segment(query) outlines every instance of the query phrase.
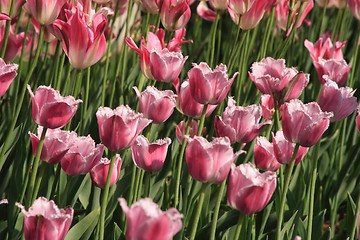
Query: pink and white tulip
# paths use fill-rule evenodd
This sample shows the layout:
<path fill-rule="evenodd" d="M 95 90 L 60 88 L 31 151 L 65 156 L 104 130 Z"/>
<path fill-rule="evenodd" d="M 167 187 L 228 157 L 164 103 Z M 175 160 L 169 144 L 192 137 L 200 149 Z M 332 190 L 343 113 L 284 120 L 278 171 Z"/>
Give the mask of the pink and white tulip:
<path fill-rule="evenodd" d="M 267 138 L 263 137 L 258 137 L 255 144 L 254 149 L 254 162 L 257 168 L 261 169 L 265 171 L 271 171 L 276 172 L 281 166 L 281 165 L 277 160 L 274 154 L 274 151 L 273 144 L 268 141 Z"/>
<path fill-rule="evenodd" d="M 38 22 L 42 25 L 48 25 L 54 22 L 55 20 L 58 16 L 60 12 L 62 7 L 67 1 L 65 0 L 26 0 L 25 7 L 25 8 L 36 20 Z"/>
<path fill-rule="evenodd" d="M 163 0 L 162 5 L 160 11 L 160 16 L 161 22 L 165 29 L 169 31 L 174 31 L 184 27 L 188 22 L 190 19 L 191 15 L 191 11 L 189 5 L 188 0 Z"/>
<path fill-rule="evenodd" d="M 6 64 L 2 58 L 0 58 L 0 97 L 1 97 L 5 94 L 8 89 L 10 85 L 17 75 L 18 64 Z"/>
<path fill-rule="evenodd" d="M 110 168 L 110 160 L 106 158 L 101 158 L 101 159 L 90 171 L 90 176 L 92 181 L 95 185 L 96 186 L 100 188 L 105 188 L 106 183 Z M 111 175 L 110 182 L 110 186 L 113 186 L 118 180 L 120 176 L 120 172 L 122 163 L 122 161 L 119 154 L 116 154 L 114 161 L 114 166 Z"/>
<path fill-rule="evenodd" d="M 185 137 L 186 129 L 187 127 L 185 122 L 183 121 L 180 122 L 180 123 L 176 125 L 176 137 L 180 144 L 184 144 L 183 143 Z M 190 124 L 190 126 L 189 131 L 187 135 L 188 135 L 192 138 L 197 135 L 198 129 L 198 125 L 197 121 L 193 120 L 192 120 Z M 206 127 L 204 127 L 201 134 L 202 134 L 206 131 Z"/>

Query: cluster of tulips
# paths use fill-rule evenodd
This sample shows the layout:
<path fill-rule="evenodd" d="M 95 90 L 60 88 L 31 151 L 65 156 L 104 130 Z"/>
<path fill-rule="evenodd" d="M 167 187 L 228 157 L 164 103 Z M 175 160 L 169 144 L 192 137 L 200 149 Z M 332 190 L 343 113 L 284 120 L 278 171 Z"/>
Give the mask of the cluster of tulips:
<path fill-rule="evenodd" d="M 329 232 L 328 238 L 347 236 L 354 240 L 360 219 L 360 199 L 357 168 L 359 156 L 360 108 L 354 88 L 360 86 L 357 63 L 360 34 L 354 29 L 351 36 L 342 28 L 348 18 L 360 25 L 360 0 L 352 0 L 226 0 L 193 1 L 189 0 L 76 0 L 0 0 L 0 106 L 2 121 L 0 128 L 0 175 L 3 180 L 0 186 L 0 210 L 7 219 L 0 218 L 0 239 L 19 239 L 22 235 L 27 239 L 127 239 L 131 240 L 158 239 L 311 239 Z M 335 195 L 334 199 L 321 199 L 331 181 L 341 183 L 338 191 L 349 197 Z M 339 12 L 331 32 L 324 32 L 328 14 Z M 310 17 L 314 8 L 323 14 L 318 28 L 313 27 Z M 320 170 L 328 159 L 336 174 L 327 177 Z M 305 49 L 306 55 L 292 56 L 295 48 Z M 353 166 L 353 172 L 344 172 L 345 165 Z M 314 69 L 313 74 L 299 69 Z M 346 62 L 347 55 L 352 56 L 351 63 Z M 340 228 L 345 221 L 351 226 Z M 330 212 L 325 224 L 326 209 Z M 344 218 L 343 206 L 348 209 Z"/>

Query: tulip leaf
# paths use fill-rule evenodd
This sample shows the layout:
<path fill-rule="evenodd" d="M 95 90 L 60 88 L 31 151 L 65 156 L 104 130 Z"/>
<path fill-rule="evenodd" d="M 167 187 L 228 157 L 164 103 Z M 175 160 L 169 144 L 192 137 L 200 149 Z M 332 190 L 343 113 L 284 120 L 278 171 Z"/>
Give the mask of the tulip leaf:
<path fill-rule="evenodd" d="M 65 238 L 65 240 L 77 240 L 81 238 L 88 229 L 89 229 L 98 222 L 98 220 L 100 213 L 100 208 L 98 208 L 94 210 L 86 216 L 70 229 L 68 233 Z"/>
<path fill-rule="evenodd" d="M 281 239 L 284 239 L 285 232 L 288 236 L 290 235 L 291 237 L 290 229 L 292 233 L 292 229 L 294 226 L 294 221 L 298 213 L 298 211 L 295 211 L 295 212 L 289 220 L 285 223 L 281 232 L 281 237 L 282 235 Z"/>

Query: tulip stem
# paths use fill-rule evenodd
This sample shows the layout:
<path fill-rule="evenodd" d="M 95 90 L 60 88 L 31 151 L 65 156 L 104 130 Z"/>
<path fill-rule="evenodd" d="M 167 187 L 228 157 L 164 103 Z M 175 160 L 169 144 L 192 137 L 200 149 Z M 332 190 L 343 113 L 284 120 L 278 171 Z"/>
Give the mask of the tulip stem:
<path fill-rule="evenodd" d="M 144 172 L 145 176 L 145 184 L 144 195 L 145 199 L 147 197 L 149 197 L 151 186 L 151 172 Z"/>
<path fill-rule="evenodd" d="M 209 66 L 211 67 L 215 67 L 213 66 L 214 62 L 214 59 L 216 43 L 216 37 L 217 29 L 219 21 L 219 14 L 216 14 L 216 18 L 212 28 L 211 43 L 210 49 Z"/>
<path fill-rule="evenodd" d="M 38 146 L 34 163 L 32 169 L 28 192 L 28 203 L 30 207 L 36 198 L 37 196 L 37 192 L 34 191 L 36 177 L 39 165 L 40 159 L 41 154 L 44 143 L 47 128 L 44 127 L 42 132 L 40 140 Z"/>
<path fill-rule="evenodd" d="M 116 154 L 113 154 L 115 155 L 111 158 L 110 163 L 108 174 L 106 182 L 105 187 L 103 190 L 102 202 L 101 203 L 100 217 L 99 221 L 100 221 L 100 231 L 99 239 L 101 240 L 105 239 L 104 238 L 105 218 L 106 208 L 108 201 L 109 190 L 110 186 L 110 182 L 113 169 L 115 160 L 116 158 Z"/>
<path fill-rule="evenodd" d="M 4 35 L 2 47 L 1 52 L 1 58 L 4 58 L 6 51 L 8 40 L 9 35 L 10 31 L 11 24 L 11 20 L 7 20 L 6 23 L 5 33 Z M 9 12 L 9 16 L 11 17 L 15 4 L 15 0 L 11 0 L 10 8 Z"/>
<path fill-rule="evenodd" d="M 210 185 L 205 183 L 206 184 L 203 184 L 200 190 L 200 196 L 199 198 L 197 207 L 194 220 L 192 227 L 191 232 L 189 239 L 192 240 L 194 240 L 196 235 L 198 223 L 200 218 L 201 212 L 205 197 L 205 192 L 207 188 Z"/>
<path fill-rule="evenodd" d="M 241 213 L 239 213 L 239 217 L 237 226 L 234 239 L 240 239 L 240 236 L 241 232 L 244 219 L 245 216 Z"/>
<path fill-rule="evenodd" d="M 203 109 L 199 125 L 197 135 L 200 136 L 202 135 L 202 129 L 203 131 L 205 121 L 206 113 L 208 106 L 209 105 L 205 104 Z"/>
<path fill-rule="evenodd" d="M 221 199 L 222 200 L 226 185 L 226 180 L 221 184 L 220 189 L 217 198 L 216 204 L 215 206 L 214 213 L 212 221 L 211 230 L 210 240 L 215 240 L 216 230 L 216 229 L 218 218 L 221 203 Z M 235 239 L 237 239 L 236 237 Z"/>
<path fill-rule="evenodd" d="M 298 144 L 296 144 L 293 154 L 291 162 L 289 166 L 287 167 L 285 175 L 285 183 L 282 190 L 283 190 L 281 198 L 279 214 L 277 224 L 277 229 L 276 238 L 277 240 L 281 240 L 282 239 L 281 234 L 281 230 L 282 226 L 283 218 L 285 207 L 286 197 L 289 186 L 292 173 L 295 165 L 295 161 L 298 150 L 300 145 Z"/>
<path fill-rule="evenodd" d="M 317 174 L 318 157 L 318 153 L 320 145 L 320 142 L 318 142 L 315 147 L 314 152 L 313 166 L 311 178 L 311 183 L 309 205 L 308 221 L 307 232 L 307 239 L 311 239 L 312 235 L 313 220 L 313 216 L 314 202 L 315 189 Z"/>
<path fill-rule="evenodd" d="M 355 236 L 356 228 L 357 230 L 358 216 L 356 215 L 360 214 L 359 212 L 360 210 L 360 194 L 359 192 L 358 196 L 356 208 L 355 213 L 354 219 L 351 232 L 350 237 L 350 239 L 356 239 Z M 360 232 L 358 235 L 360 236 Z M 359 232 L 360 230 L 360 229 L 358 230 Z"/>
<path fill-rule="evenodd" d="M 355 51 L 353 57 L 352 56 L 351 73 L 349 82 L 349 86 L 352 87 L 353 87 L 353 83 L 354 77 L 356 66 L 358 54 L 360 36 L 359 32 L 360 30 L 360 25 L 358 25 L 358 28 L 355 45 Z"/>

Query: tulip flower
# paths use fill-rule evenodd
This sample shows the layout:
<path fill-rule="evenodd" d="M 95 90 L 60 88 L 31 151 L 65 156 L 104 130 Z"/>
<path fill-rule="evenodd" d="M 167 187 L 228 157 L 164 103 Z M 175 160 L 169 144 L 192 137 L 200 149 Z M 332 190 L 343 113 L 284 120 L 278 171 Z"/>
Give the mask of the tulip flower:
<path fill-rule="evenodd" d="M 171 116 L 176 105 L 176 95 L 170 90 L 160 91 L 154 87 L 148 86 L 145 91 L 140 93 L 136 87 L 133 87 L 139 99 L 139 112 L 143 113 L 144 117 L 151 119 L 155 123 L 160 123 L 164 122 Z"/>
<path fill-rule="evenodd" d="M 106 51 L 106 39 L 104 33 L 108 23 L 105 15 L 100 11 L 93 16 L 89 24 L 84 13 L 77 8 L 75 8 L 75 12 L 69 11 L 67 13 L 67 22 L 58 19 L 54 23 L 55 30 L 61 36 L 63 49 L 73 67 L 77 69 L 85 69 L 99 61 Z"/>
<path fill-rule="evenodd" d="M 159 12 L 159 6 L 158 1 L 154 0 L 145 0 L 141 1 L 141 10 L 146 13 L 154 14 L 158 14 Z"/>
<path fill-rule="evenodd" d="M 246 107 L 236 106 L 235 101 L 231 98 L 229 98 L 227 107 L 223 113 L 222 117 L 216 116 L 214 121 L 215 129 L 217 136 L 222 137 L 227 136 L 230 140 L 231 144 L 236 142 L 241 143 L 247 143 L 253 140 L 265 126 L 271 124 L 271 121 L 260 123 L 261 115 L 261 109 L 259 106 L 253 105 Z"/>
<path fill-rule="evenodd" d="M 160 10 L 160 14 L 161 22 L 165 29 L 169 31 L 174 31 L 184 27 L 188 22 L 190 19 L 191 15 L 191 11 L 187 0 L 163 0 L 162 5 Z"/>
<path fill-rule="evenodd" d="M 24 207 L 19 204 L 19 206 L 24 216 L 24 230 L 25 240 L 63 240 L 65 237 L 70 227 L 73 218 L 74 210 L 71 208 L 59 209 L 57 205 L 51 199 L 50 201 L 43 197 L 39 197 L 41 198 L 36 199 L 27 212 Z"/>
<path fill-rule="evenodd" d="M 276 172 L 281 166 L 281 165 L 276 159 L 274 152 L 273 144 L 272 144 L 264 137 L 258 137 L 255 144 L 254 149 L 254 160 L 256 167 L 263 170 Z"/>
<path fill-rule="evenodd" d="M 62 7 L 67 1 L 65 0 L 26 0 L 25 7 L 25 8 L 36 20 L 38 22 L 42 25 L 48 25 L 54 22 L 55 20 L 58 16 L 60 12 Z"/>
<path fill-rule="evenodd" d="M 47 129 L 46 135 L 40 157 L 41 160 L 49 163 L 50 164 L 55 164 L 60 162 L 71 146 L 73 141 L 77 136 L 75 132 L 64 131 L 59 129 Z M 43 130 L 43 127 L 39 126 L 37 131 L 38 135 L 29 132 L 31 142 L 32 146 L 33 155 L 36 156 L 37 151 L 40 140 L 41 134 Z"/>
<path fill-rule="evenodd" d="M 106 183 L 109 172 L 110 166 L 110 160 L 106 158 L 101 158 L 99 162 L 92 168 L 90 172 L 90 176 L 92 181 L 95 185 L 96 186 L 100 188 L 105 188 Z M 110 186 L 115 185 L 118 180 L 120 176 L 120 172 L 122 163 L 122 161 L 119 154 L 116 154 L 114 162 L 114 166 L 112 172 L 110 180 Z"/>
<path fill-rule="evenodd" d="M 301 146 L 310 147 L 316 144 L 320 139 L 322 135 L 327 129 L 329 127 L 330 119 L 334 114 L 327 112 L 323 112 L 317 103 L 313 102 L 305 104 L 298 99 L 294 99 L 289 102 L 283 105 L 282 119 L 282 123 L 283 133 L 286 139 L 291 142 L 299 144 Z"/>
<path fill-rule="evenodd" d="M 10 26 L 8 37 L 8 41 L 6 47 L 5 55 L 3 60 L 6 62 L 12 62 L 18 54 L 20 52 L 24 38 L 24 33 L 15 34 L 15 24 L 14 24 Z M 6 28 L 6 23 L 3 21 L 1 21 L 2 20 L 11 20 L 7 17 L 0 20 L 0 43 L 0 50 L 4 44 L 4 40 Z M 25 42 L 28 43 L 28 41 Z"/>
<path fill-rule="evenodd" d="M 82 102 L 82 100 L 75 100 L 73 96 L 64 97 L 60 95 L 59 91 L 55 90 L 51 87 L 41 86 L 37 88 L 35 95 L 33 93 L 29 84 L 27 87 L 30 94 L 31 99 L 32 103 L 32 117 L 35 123 L 46 128 L 60 128 L 66 125 L 76 113 L 78 106 L 78 104 Z"/>
<path fill-rule="evenodd" d="M 149 143 L 148 139 L 142 135 L 141 135 L 136 138 L 134 143 L 131 147 L 133 161 L 136 166 L 146 171 L 150 172 L 159 171 L 162 167 L 165 161 L 167 153 L 168 147 L 171 143 L 171 138 L 159 139 L 152 143 Z"/>
<path fill-rule="evenodd" d="M 360 1 L 358 0 L 347 0 L 350 11 L 355 18 L 357 18 L 357 20 L 360 20 Z"/>
<path fill-rule="evenodd" d="M 172 208 L 164 212 L 159 208 L 160 207 L 149 198 L 141 199 L 135 203 L 129 208 L 125 199 L 123 198 L 118 198 L 119 202 L 122 209 L 126 216 L 127 223 L 126 234 L 126 240 L 136 240 L 140 239 L 145 240 L 170 240 L 181 230 L 182 226 L 181 220 L 183 216 L 179 213 L 177 209 Z"/>
<path fill-rule="evenodd" d="M 196 9 L 198 15 L 205 20 L 208 21 L 214 22 L 216 19 L 216 17 L 217 13 L 209 8 L 207 4 L 208 3 L 204 1 L 200 1 Z"/>
<path fill-rule="evenodd" d="M 144 118 L 142 114 L 136 113 L 128 106 L 122 105 L 113 110 L 107 107 L 101 107 L 98 109 L 96 114 L 98 123 L 100 139 L 105 146 L 112 151 L 117 151 L 122 150 L 128 148 L 132 145 L 136 138 L 145 127 L 151 123 L 151 120 Z"/>
<path fill-rule="evenodd" d="M 342 86 L 345 85 L 350 69 L 350 65 L 347 64 L 345 60 L 340 60 L 330 59 L 326 60 L 321 58 L 314 64 L 318 74 L 320 82 L 323 84 L 326 82 L 326 78 L 324 78 L 325 74 L 327 76 L 335 82 L 336 82 L 338 86 Z"/>
<path fill-rule="evenodd" d="M 346 5 L 346 1 L 344 0 L 315 0 L 316 2 L 319 6 L 328 8 L 335 7 L 340 9 L 345 7 Z M 350 4 L 351 0 L 349 2 Z"/>
<path fill-rule="evenodd" d="M 5 94 L 8 89 L 10 85 L 17 75 L 18 64 L 6 64 L 2 58 L 0 58 L 0 97 L 1 97 Z"/>
<path fill-rule="evenodd" d="M 275 135 L 272 132 L 272 140 L 273 144 L 274 154 L 278 162 L 282 164 L 290 164 L 292 160 L 292 158 L 295 148 L 295 144 L 290 142 L 287 140 L 285 138 L 282 130 L 278 130 Z M 300 162 L 305 156 L 308 151 L 308 149 L 309 148 L 300 146 L 297 152 L 297 154 L 295 160 L 295 164 L 299 164 Z"/>
<path fill-rule="evenodd" d="M 265 94 L 261 96 L 261 102 L 260 106 L 262 110 L 262 117 L 268 120 L 271 120 L 275 111 L 274 103 L 274 99 L 273 99 L 272 95 L 268 94 Z"/>
<path fill-rule="evenodd" d="M 232 165 L 228 184 L 227 197 L 228 204 L 233 208 L 238 210 L 244 214 L 249 215 L 260 211 L 265 208 L 272 196 L 275 190 L 276 186 L 276 173 L 271 171 L 260 173 L 252 164 L 248 163 L 246 164 L 242 164 L 237 167 L 234 165 Z"/>
<path fill-rule="evenodd" d="M 207 63 L 202 62 L 198 65 L 193 63 L 193 67 L 188 73 L 190 89 L 192 97 L 198 102 L 202 104 L 207 104 L 216 105 L 220 103 L 224 100 L 227 95 L 230 88 L 234 80 L 238 73 L 235 73 L 231 79 L 228 78 L 227 67 L 222 63 L 213 70 L 209 67 Z"/>
<path fill-rule="evenodd" d="M 217 10 L 227 10 L 228 6 L 228 0 L 209 0 L 209 4 L 212 5 L 210 6 Z"/>
<path fill-rule="evenodd" d="M 357 106 L 357 99 L 353 96 L 354 92 L 352 88 L 347 87 L 343 87 L 339 88 L 337 84 L 328 77 L 324 76 L 326 82 L 323 86 L 319 98 L 318 103 L 320 107 L 323 111 L 331 112 L 335 115 L 330 119 L 333 122 L 341 120 L 345 118 L 354 112 Z"/>
<path fill-rule="evenodd" d="M 176 137 L 180 144 L 184 144 L 183 143 L 185 137 L 186 129 L 187 127 L 185 122 L 183 121 L 182 121 L 177 125 L 176 126 Z M 192 138 L 197 135 L 198 129 L 198 125 L 197 121 L 193 120 L 192 120 L 190 124 L 190 127 L 188 135 Z M 206 127 L 204 127 L 202 131 L 202 135 L 206 130 Z"/>
<path fill-rule="evenodd" d="M 21 8 L 25 2 L 25 0 L 0 0 L 1 12 L 2 13 L 6 14 L 13 18 L 13 17 L 18 16 L 18 13 Z M 14 1 L 14 4 L 12 12 L 11 16 L 10 14 L 10 10 L 12 1 Z"/>
<path fill-rule="evenodd" d="M 218 184 L 224 181 L 227 177 L 230 170 L 231 165 L 241 152 L 233 153 L 229 138 L 225 137 L 214 138 L 210 143 L 204 137 L 195 136 L 194 138 L 186 137 L 188 144 L 186 148 L 185 153 L 186 161 L 190 175 L 196 180 L 205 183 L 209 182 Z"/>
<path fill-rule="evenodd" d="M 62 158 L 60 163 L 62 168 L 68 175 L 73 176 L 84 174 L 88 173 L 100 160 L 103 154 L 104 149 L 104 145 L 100 144 L 95 145 L 94 140 L 90 136 L 84 137 L 86 136 L 76 137 L 72 140 L 72 144 L 67 152 Z"/>

